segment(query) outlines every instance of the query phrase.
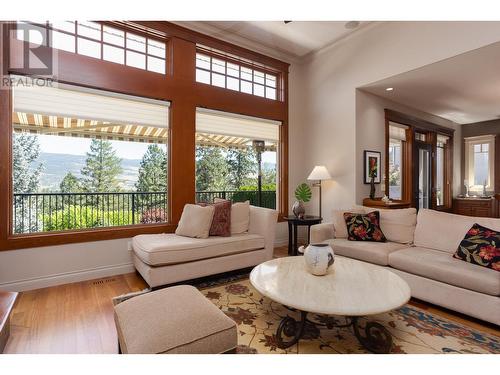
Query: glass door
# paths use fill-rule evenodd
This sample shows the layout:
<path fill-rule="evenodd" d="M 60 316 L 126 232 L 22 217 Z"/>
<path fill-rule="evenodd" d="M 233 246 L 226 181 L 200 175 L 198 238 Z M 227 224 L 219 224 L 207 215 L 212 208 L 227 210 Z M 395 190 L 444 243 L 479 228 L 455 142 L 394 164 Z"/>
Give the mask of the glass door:
<path fill-rule="evenodd" d="M 414 190 L 414 205 L 417 209 L 424 208 L 431 208 L 432 186 L 431 161 L 431 156 L 432 150 L 431 145 L 423 142 L 416 141 L 414 151 L 413 180 Z"/>

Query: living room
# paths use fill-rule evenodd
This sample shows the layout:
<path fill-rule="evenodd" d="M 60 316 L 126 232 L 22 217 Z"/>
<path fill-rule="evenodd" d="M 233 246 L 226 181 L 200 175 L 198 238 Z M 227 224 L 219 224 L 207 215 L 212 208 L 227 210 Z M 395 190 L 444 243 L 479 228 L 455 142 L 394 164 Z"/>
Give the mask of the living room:
<path fill-rule="evenodd" d="M 341 11 L 303 13 L 300 6 L 285 17 L 277 5 L 270 5 L 267 20 L 239 12 L 192 14 L 187 4 L 168 17 L 137 13 L 132 5 L 116 16 L 113 8 L 93 12 L 26 15 L 14 7 L 1 23 L 0 147 L 5 151 L 0 167 L 0 275 L 0 347 L 7 361 L 15 354 L 206 354 L 233 353 L 239 359 L 244 354 L 364 354 L 369 359 L 371 354 L 500 354 L 500 149 L 499 90 L 500 24 L 459 5 L 456 14 L 447 17 L 442 8 L 432 19 L 396 8 L 389 18 L 370 6 L 371 14 L 362 16 L 354 6 Z"/>

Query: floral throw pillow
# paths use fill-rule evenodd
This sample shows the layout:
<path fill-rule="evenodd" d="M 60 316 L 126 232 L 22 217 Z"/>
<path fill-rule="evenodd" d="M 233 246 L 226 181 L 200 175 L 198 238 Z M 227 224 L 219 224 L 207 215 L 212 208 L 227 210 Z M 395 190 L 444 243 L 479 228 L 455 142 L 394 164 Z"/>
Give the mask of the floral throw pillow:
<path fill-rule="evenodd" d="M 387 240 L 380 227 L 380 215 L 379 211 L 374 211 L 367 214 L 359 214 L 348 212 L 344 213 L 344 219 L 346 223 L 348 235 L 348 240 L 353 241 L 365 241 L 384 242 Z"/>
<path fill-rule="evenodd" d="M 469 230 L 464 238 L 461 242 L 456 252 L 452 257 L 474 264 L 500 271 L 500 232 L 492 230 L 475 223 Z"/>

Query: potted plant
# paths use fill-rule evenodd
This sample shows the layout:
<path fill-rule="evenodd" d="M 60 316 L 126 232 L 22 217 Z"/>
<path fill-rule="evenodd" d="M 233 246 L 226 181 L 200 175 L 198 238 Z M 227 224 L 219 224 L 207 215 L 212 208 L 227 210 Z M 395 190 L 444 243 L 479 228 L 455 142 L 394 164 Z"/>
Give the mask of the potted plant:
<path fill-rule="evenodd" d="M 295 198 L 297 199 L 292 206 L 292 210 L 295 216 L 299 218 L 303 218 L 305 214 L 305 210 L 304 203 L 310 201 L 312 194 L 310 187 L 306 183 L 302 183 L 298 185 L 295 191 Z"/>

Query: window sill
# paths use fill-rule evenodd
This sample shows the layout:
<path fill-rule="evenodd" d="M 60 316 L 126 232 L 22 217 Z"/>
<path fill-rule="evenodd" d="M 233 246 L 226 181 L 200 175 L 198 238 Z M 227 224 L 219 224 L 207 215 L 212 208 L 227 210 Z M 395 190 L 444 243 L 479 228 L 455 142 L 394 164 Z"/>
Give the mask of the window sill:
<path fill-rule="evenodd" d="M 171 233 L 175 231 L 176 225 L 165 223 L 161 224 L 148 224 L 129 226 L 84 230 L 53 232 L 23 234 L 11 235 L 5 240 L 0 241 L 0 251 L 4 251 L 28 248 L 48 246 L 54 246 L 75 243 L 89 242 L 116 239 L 129 238 L 141 234 L 166 233 Z"/>

